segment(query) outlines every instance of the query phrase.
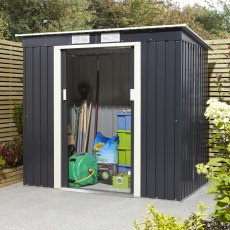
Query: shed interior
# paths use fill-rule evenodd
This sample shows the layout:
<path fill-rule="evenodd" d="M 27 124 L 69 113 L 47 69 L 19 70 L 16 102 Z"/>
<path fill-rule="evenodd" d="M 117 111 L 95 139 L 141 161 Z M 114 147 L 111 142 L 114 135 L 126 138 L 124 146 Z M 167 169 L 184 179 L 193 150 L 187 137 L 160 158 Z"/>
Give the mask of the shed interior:
<path fill-rule="evenodd" d="M 133 59 L 131 47 L 99 48 L 75 49 L 66 50 L 66 85 L 67 107 L 68 132 L 69 168 L 69 187 L 120 192 L 131 193 L 131 158 L 131 131 L 132 105 L 130 101 L 130 89 L 133 88 Z M 88 168 L 95 163 L 92 158 L 96 160 L 97 164 L 94 169 L 94 173 Z M 104 137 L 112 138 L 105 140 Z M 85 155 L 86 151 L 90 155 Z M 87 98 L 83 93 L 87 94 Z M 96 171 L 98 166 L 98 174 Z M 119 140 L 116 137 L 118 134 Z M 100 137 L 99 131 L 102 135 Z"/>

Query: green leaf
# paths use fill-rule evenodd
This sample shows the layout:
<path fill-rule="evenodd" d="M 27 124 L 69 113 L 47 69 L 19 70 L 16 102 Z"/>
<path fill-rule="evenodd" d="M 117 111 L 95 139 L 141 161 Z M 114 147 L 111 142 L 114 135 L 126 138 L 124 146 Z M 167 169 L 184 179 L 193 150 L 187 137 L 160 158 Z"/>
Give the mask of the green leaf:
<path fill-rule="evenodd" d="M 230 142 L 227 147 L 227 150 L 230 154 Z"/>
<path fill-rule="evenodd" d="M 229 197 L 225 197 L 222 199 L 218 201 L 222 203 L 225 204 L 229 204 L 230 202 Z"/>
<path fill-rule="evenodd" d="M 217 191 L 217 187 L 215 186 L 210 186 L 209 190 L 208 188 L 208 193 L 211 194 L 216 194 Z"/>
<path fill-rule="evenodd" d="M 217 125 L 218 130 L 219 129 L 223 126 L 223 122 L 219 122 Z"/>
<path fill-rule="evenodd" d="M 214 158 L 210 160 L 209 161 L 207 164 L 208 165 L 214 165 L 219 162 L 227 160 L 226 159 L 221 157 L 217 157 L 215 158 Z"/>
<path fill-rule="evenodd" d="M 216 139 L 220 137 L 221 135 L 222 134 L 218 133 L 216 134 L 209 140 L 209 144 L 213 143 Z"/>

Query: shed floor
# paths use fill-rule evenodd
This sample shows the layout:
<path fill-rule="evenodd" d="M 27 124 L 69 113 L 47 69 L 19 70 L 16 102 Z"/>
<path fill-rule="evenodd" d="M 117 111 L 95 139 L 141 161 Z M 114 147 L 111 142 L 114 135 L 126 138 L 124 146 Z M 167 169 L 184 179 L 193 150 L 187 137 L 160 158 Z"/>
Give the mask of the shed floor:
<path fill-rule="evenodd" d="M 0 223 L 1 229 L 12 230 L 38 230 L 42 229 L 69 230 L 85 230 L 83 229 L 92 230 L 109 230 L 126 230 L 133 229 L 133 219 L 141 221 L 146 214 L 146 205 L 153 202 L 158 209 L 162 212 L 171 214 L 177 216 L 187 217 L 191 211 L 197 211 L 196 207 L 199 201 L 209 205 L 211 211 L 213 210 L 214 204 L 212 196 L 206 194 L 207 186 L 203 187 L 191 196 L 181 202 L 175 201 L 170 201 L 140 198 L 123 197 L 116 195 L 106 195 L 90 194 L 57 190 L 38 187 L 32 187 L 24 186 L 20 183 L 15 185 L 10 186 L 0 189 Z"/>
<path fill-rule="evenodd" d="M 98 184 L 86 186 L 82 187 L 82 189 L 92 190 L 101 191 L 115 192 L 126 193 L 130 194 L 131 190 L 129 189 L 123 189 L 115 188 L 111 185 L 104 184 L 100 183 L 98 183 Z"/>

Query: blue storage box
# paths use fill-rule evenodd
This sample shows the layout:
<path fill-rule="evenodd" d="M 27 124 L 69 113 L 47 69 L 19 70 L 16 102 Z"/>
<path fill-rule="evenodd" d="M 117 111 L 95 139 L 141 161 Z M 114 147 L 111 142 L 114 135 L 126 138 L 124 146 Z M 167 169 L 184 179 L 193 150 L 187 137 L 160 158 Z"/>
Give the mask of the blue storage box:
<path fill-rule="evenodd" d="M 118 172 L 121 172 L 125 173 L 129 171 L 131 172 L 131 166 L 122 164 L 118 164 Z"/>
<path fill-rule="evenodd" d="M 120 112 L 118 113 L 117 114 L 117 120 L 118 126 L 118 130 L 131 130 L 131 112 Z"/>

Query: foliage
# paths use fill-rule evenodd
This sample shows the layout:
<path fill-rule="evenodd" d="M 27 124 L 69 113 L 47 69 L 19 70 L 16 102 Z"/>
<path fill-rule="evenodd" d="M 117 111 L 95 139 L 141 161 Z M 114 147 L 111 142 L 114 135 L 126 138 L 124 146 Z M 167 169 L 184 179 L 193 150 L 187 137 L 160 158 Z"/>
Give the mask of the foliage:
<path fill-rule="evenodd" d="M 1 155 L 0 158 L 0 170 L 4 169 L 5 165 L 5 161 L 2 157 Z"/>
<path fill-rule="evenodd" d="M 205 228 L 204 217 L 207 215 L 203 212 L 208 208 L 204 204 L 200 204 L 198 207 L 199 211 L 195 213 L 192 213 L 189 218 L 183 221 L 180 220 L 180 216 L 179 218 L 174 217 L 170 215 L 160 214 L 152 204 L 148 205 L 149 208 L 148 211 L 149 216 L 144 218 L 146 220 L 142 223 L 138 223 L 136 220 L 134 223 L 135 228 L 138 230 L 142 229 L 145 230 L 164 230 L 168 229 L 179 230 L 204 230 Z"/>
<path fill-rule="evenodd" d="M 210 31 L 213 34 L 217 36 L 222 36 L 220 37 L 230 38 L 230 4 L 229 0 L 222 0 L 216 1 L 215 5 L 212 0 L 206 0 L 209 6 L 209 9 L 207 9 L 205 14 L 201 15 L 199 19 L 203 24 L 206 30 Z"/>
<path fill-rule="evenodd" d="M 18 138 L 13 141 L 9 142 L 4 145 L 5 144 L 0 144 L 0 156 L 5 162 L 5 167 L 8 168 L 16 167 L 20 165 L 22 165 L 23 157 L 23 152 L 22 147 L 23 149 L 22 139 L 20 138 Z"/>
<path fill-rule="evenodd" d="M 171 1 L 155 0 L 125 0 L 121 1 L 105 0 L 92 0 L 94 10 L 96 14 L 94 28 L 101 28 L 141 26 L 163 25 L 166 24 L 176 24 L 185 23 L 187 24 L 204 38 L 212 38 L 211 34 L 203 28 L 203 25 L 196 20 L 195 13 L 196 12 L 192 7 L 185 9 L 181 10 L 178 5 Z"/>
<path fill-rule="evenodd" d="M 0 12 L 3 12 L 6 17 L 7 15 L 7 27 L 4 36 L 5 37 L 12 40 L 16 40 L 15 35 L 17 33 L 26 33 L 41 32 L 54 31 L 71 30 L 75 30 L 85 28 L 90 28 L 90 24 L 92 19 L 92 14 L 90 10 L 89 11 L 90 2 L 86 0 L 77 0 L 79 1 L 71 0 L 0 0 Z"/>
<path fill-rule="evenodd" d="M 19 104 L 14 104 L 13 117 L 14 122 L 17 128 L 19 134 L 22 135 L 23 133 L 23 104 L 21 103 Z"/>
<path fill-rule="evenodd" d="M 148 26 L 170 24 L 186 23 L 201 36 L 205 39 L 220 38 L 230 38 L 230 7 L 228 1 L 219 1 L 219 6 L 215 8 L 210 0 L 206 0 L 210 3 L 210 7 L 204 7 L 198 4 L 194 6 L 187 6 L 181 9 L 175 1 L 171 0 L 77 0 L 0 0 L 0 37 L 14 40 L 18 39 L 13 36 L 17 33 L 28 33 L 54 31 L 74 30 L 96 28 L 111 28 L 120 27 L 143 26 Z"/>
<path fill-rule="evenodd" d="M 216 202 L 214 215 L 218 217 L 221 221 L 226 222 L 230 222 L 230 121 L 229 123 L 230 115 L 230 105 L 226 104 L 225 102 L 221 102 L 216 99 L 210 99 L 208 102 L 208 106 L 206 110 L 205 115 L 213 124 L 215 127 L 216 133 L 209 142 L 210 144 L 214 144 L 214 150 L 218 150 L 220 154 L 218 154 L 206 164 L 200 164 L 196 165 L 198 174 L 204 174 L 211 182 L 211 186 L 208 192 L 216 195 L 214 199 Z"/>
<path fill-rule="evenodd" d="M 6 35 L 7 25 L 8 27 L 6 15 L 2 12 L 0 10 L 0 38 L 5 39 L 6 39 L 8 38 L 4 35 Z"/>
<path fill-rule="evenodd" d="M 203 220 L 203 222 L 205 225 L 205 230 L 229 230 L 230 228 L 230 224 L 221 222 L 218 218 L 214 217 L 216 218 L 212 218 L 207 220 Z"/>
<path fill-rule="evenodd" d="M 199 164 L 196 166 L 198 174 L 204 174 L 211 182 L 211 186 L 208 193 L 216 194 L 214 200 L 216 201 L 215 210 L 214 216 L 218 217 L 222 222 L 230 222 L 230 105 L 223 101 L 222 86 L 221 79 L 221 75 L 218 75 L 216 83 L 218 90 L 218 99 L 211 99 L 207 102 L 208 106 L 205 113 L 206 118 L 208 119 L 213 126 L 212 132 L 214 132 L 211 139 L 210 139 L 209 143 L 213 148 L 213 152 L 219 152 L 206 164 Z M 230 52 L 226 55 L 230 62 Z"/>

